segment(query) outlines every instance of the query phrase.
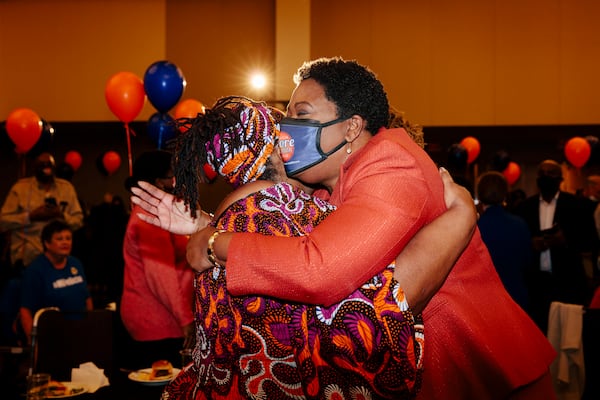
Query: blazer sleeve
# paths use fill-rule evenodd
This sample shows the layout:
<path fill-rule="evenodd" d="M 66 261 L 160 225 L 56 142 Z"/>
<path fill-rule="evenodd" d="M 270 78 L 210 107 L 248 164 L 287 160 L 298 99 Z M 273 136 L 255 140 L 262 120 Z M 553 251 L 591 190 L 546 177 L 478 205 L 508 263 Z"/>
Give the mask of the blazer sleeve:
<path fill-rule="evenodd" d="M 305 303 L 330 305 L 343 299 L 384 268 L 391 262 L 423 224 L 425 210 L 428 206 L 430 188 L 414 156 L 396 143 L 363 153 L 340 177 L 341 195 L 339 207 L 307 236 L 295 238 L 279 237 L 267 237 L 256 234 L 235 234 L 229 247 L 227 263 L 227 285 L 232 295 L 259 294 Z"/>

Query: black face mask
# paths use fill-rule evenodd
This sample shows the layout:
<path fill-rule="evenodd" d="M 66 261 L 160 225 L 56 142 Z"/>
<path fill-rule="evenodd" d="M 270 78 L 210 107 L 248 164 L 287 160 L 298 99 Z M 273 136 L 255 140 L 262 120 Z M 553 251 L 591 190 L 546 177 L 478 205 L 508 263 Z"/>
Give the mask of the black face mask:
<path fill-rule="evenodd" d="M 35 164 L 35 176 L 37 180 L 41 183 L 49 183 L 53 181 L 54 177 L 55 170 L 53 164 L 49 162 L 43 162 Z M 48 168 L 52 169 L 49 175 L 44 170 Z"/>
<path fill-rule="evenodd" d="M 288 118 L 283 118 L 280 122 L 280 131 L 279 144 L 282 154 L 285 169 L 288 176 L 292 177 L 320 163 L 344 146 L 347 143 L 345 139 L 328 152 L 324 152 L 320 145 L 322 129 L 346 120 L 348 118 L 338 118 L 325 123 L 307 119 Z"/>
<path fill-rule="evenodd" d="M 542 176 L 537 178 L 537 185 L 543 197 L 549 197 L 555 195 L 559 191 L 560 187 L 561 179 L 553 177 L 546 176 Z"/>

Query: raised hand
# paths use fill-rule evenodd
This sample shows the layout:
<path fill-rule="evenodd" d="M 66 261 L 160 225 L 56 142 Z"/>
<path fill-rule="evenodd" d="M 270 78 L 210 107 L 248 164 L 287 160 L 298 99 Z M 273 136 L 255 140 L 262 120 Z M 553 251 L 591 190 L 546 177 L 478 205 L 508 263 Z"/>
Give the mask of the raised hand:
<path fill-rule="evenodd" d="M 174 195 L 168 193 L 147 182 L 139 181 L 138 183 L 139 187 L 132 187 L 133 196 L 131 198 L 131 202 L 139 206 L 151 215 L 139 214 L 140 219 L 146 222 L 159 227 L 175 234 L 190 235 L 202 229 L 209 223 L 211 219 L 209 215 L 200 209 L 196 213 L 196 217 L 191 217 L 189 209 L 182 201 L 177 199 Z"/>

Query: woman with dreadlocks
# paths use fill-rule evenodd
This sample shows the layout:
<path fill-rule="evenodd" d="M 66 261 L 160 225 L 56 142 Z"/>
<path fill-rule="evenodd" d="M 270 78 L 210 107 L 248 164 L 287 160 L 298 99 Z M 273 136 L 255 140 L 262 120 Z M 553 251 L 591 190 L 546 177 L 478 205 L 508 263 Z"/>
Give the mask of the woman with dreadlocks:
<path fill-rule="evenodd" d="M 197 274 L 195 282 L 197 338 L 194 360 L 165 390 L 162 399 L 243 398 L 288 399 L 313 398 L 358 398 L 412 398 L 419 389 L 423 340 L 420 317 L 413 315 L 399 284 L 393 277 L 394 264 L 390 265 L 341 302 L 326 307 L 284 302 L 258 295 L 234 297 L 227 292 L 224 267 L 216 264 L 213 269 Z M 217 209 L 217 217 L 211 224 L 221 231 L 254 232 L 277 236 L 301 236 L 307 234 L 335 208 L 297 188 L 296 183 L 286 177 L 277 142 L 279 133 L 277 126 L 281 113 L 244 97 L 228 97 L 220 100 L 202 116 L 181 123 L 190 125 L 188 131 L 177 139 L 175 154 L 176 194 L 184 200 L 178 204 L 172 196 L 166 197 L 182 214 L 187 211 L 182 204 L 197 218 L 189 223 L 187 234 L 205 224 L 208 215 L 199 211 L 198 184 L 204 180 L 203 167 L 208 164 L 236 188 Z M 470 197 L 451 186 L 448 190 L 448 202 L 470 202 Z M 440 219 L 460 216 L 461 221 L 472 211 L 454 207 Z M 132 198 L 135 203 L 141 203 L 141 198 Z M 451 183 L 446 172 L 447 187 Z"/>

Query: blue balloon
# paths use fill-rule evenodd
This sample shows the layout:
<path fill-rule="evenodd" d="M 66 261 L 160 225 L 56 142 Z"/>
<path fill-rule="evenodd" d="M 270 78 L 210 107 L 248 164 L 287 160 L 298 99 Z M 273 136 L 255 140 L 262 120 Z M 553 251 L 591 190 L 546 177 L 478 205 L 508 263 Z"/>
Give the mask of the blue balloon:
<path fill-rule="evenodd" d="M 169 114 L 157 112 L 151 116 L 148 122 L 147 130 L 150 137 L 157 145 L 158 149 L 162 149 L 168 142 L 176 137 L 177 132 L 174 119 Z"/>
<path fill-rule="evenodd" d="M 174 64 L 168 61 L 159 61 L 152 64 L 146 71 L 144 77 L 144 88 L 148 99 L 158 112 L 165 113 L 175 106 L 180 99 L 186 86 L 186 82 L 181 70 Z"/>

